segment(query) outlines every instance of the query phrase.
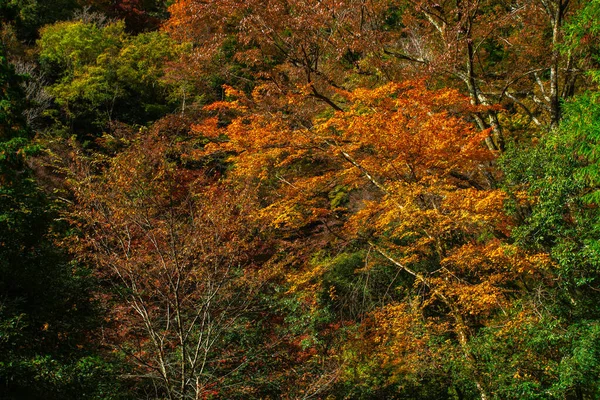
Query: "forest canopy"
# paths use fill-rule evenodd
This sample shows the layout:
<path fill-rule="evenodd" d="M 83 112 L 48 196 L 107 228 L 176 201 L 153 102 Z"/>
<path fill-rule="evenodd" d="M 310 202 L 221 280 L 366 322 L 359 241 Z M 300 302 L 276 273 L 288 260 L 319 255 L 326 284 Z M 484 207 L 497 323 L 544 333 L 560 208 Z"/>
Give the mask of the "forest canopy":
<path fill-rule="evenodd" d="M 472 400 L 598 399 L 600 391 L 600 0 L 201 0 L 0 0 L 0 399 L 391 399 Z"/>

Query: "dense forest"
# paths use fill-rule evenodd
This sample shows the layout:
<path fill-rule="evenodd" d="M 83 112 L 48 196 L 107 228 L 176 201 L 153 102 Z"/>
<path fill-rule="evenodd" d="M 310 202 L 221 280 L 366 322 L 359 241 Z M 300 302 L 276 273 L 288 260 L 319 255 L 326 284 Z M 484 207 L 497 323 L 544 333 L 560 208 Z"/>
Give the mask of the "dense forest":
<path fill-rule="evenodd" d="M 0 399 L 402 399 L 459 400 L 600 399 L 600 0 L 0 0 Z"/>

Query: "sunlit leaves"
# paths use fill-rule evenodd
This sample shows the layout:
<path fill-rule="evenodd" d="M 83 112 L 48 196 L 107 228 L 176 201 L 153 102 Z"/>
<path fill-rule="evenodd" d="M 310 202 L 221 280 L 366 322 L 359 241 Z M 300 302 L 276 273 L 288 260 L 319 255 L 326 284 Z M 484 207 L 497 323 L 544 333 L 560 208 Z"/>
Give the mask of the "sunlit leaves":
<path fill-rule="evenodd" d="M 70 118 L 82 122 L 90 118 L 92 123 L 102 127 L 113 119 L 120 119 L 127 122 L 144 122 L 149 119 L 155 119 L 170 109 L 168 103 L 177 99 L 169 97 L 169 85 L 163 80 L 165 64 L 181 53 L 183 47 L 175 44 L 163 34 L 157 32 L 145 33 L 132 37 L 124 32 L 124 22 L 110 22 L 103 24 L 96 22 L 84 22 L 80 20 L 59 23 L 43 27 L 38 45 L 40 49 L 40 61 L 46 68 L 48 74 L 57 80 L 48 90 Z"/>
<path fill-rule="evenodd" d="M 425 361 L 417 354 L 448 349 L 470 374 L 477 370 L 468 343 L 472 327 L 481 326 L 511 305 L 511 291 L 525 282 L 546 279 L 552 264 L 546 255 L 526 252 L 504 242 L 515 222 L 503 213 L 507 194 L 491 187 L 495 179 L 490 164 L 496 156 L 482 145 L 487 133 L 478 131 L 464 118 L 479 109 L 454 90 L 427 90 L 423 82 L 417 81 L 338 93 L 345 99 L 347 110 L 301 125 L 281 114 L 257 113 L 251 115 L 238 108 L 240 115 L 219 129 L 219 119 L 207 120 L 194 128 L 198 133 L 205 132 L 211 142 L 203 151 L 209 153 L 219 151 L 231 152 L 230 180 L 254 181 L 265 195 L 259 216 L 289 240 L 301 240 L 306 244 L 302 251 L 288 256 L 286 262 L 299 271 L 286 274 L 293 293 L 313 299 L 311 304 L 333 307 L 346 315 L 359 316 L 369 312 L 378 320 L 372 329 L 384 329 L 390 336 L 368 336 L 384 352 L 389 352 L 402 361 L 380 358 L 381 366 L 398 379 L 410 370 L 418 370 Z M 354 266 L 341 275 L 340 265 L 346 265 L 345 256 L 326 258 L 327 252 L 350 244 L 361 247 L 368 255 L 363 266 Z M 379 276 L 383 265 L 391 265 L 396 274 L 386 288 L 374 288 L 362 280 L 364 276 Z M 341 187 L 346 188 L 345 201 L 332 209 L 330 197 Z M 375 307 L 370 291 L 396 300 Z M 309 263 L 305 259 L 312 246 L 325 246 Z M 357 295 L 351 285 L 362 285 L 363 304 L 353 300 Z M 448 335 L 458 339 L 440 347 L 433 344 Z M 417 344 L 413 331 L 418 325 L 425 339 Z M 261 98 L 244 98 L 248 104 Z M 442 353 L 433 356 L 441 363 Z M 482 392 L 482 379 L 476 378 Z M 410 315 L 405 312 L 410 303 Z"/>

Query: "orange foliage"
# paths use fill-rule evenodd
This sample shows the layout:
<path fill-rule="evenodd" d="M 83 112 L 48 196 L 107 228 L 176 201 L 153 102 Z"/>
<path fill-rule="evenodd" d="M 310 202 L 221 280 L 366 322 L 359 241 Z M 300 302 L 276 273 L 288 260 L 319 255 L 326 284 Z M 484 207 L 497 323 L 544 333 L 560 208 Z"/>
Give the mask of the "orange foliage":
<path fill-rule="evenodd" d="M 327 238 L 327 244 L 359 242 L 372 249 L 378 261 L 367 264 L 391 262 L 403 273 L 414 278 L 415 289 L 422 293 L 420 300 L 411 300 L 411 307 L 401 303 L 384 306 L 372 315 L 379 321 L 373 327 L 377 333 L 368 336 L 376 346 L 386 340 L 385 350 L 394 349 L 390 356 L 381 359 L 385 365 L 398 363 L 398 372 L 419 363 L 429 336 L 453 332 L 468 365 L 473 363 L 467 345 L 471 326 L 480 326 L 511 303 L 510 292 L 524 280 L 543 279 L 550 264 L 547 255 L 529 255 L 503 241 L 509 234 L 512 222 L 504 213 L 505 192 L 495 189 L 491 165 L 496 155 L 481 145 L 488 133 L 478 131 L 464 118 L 476 110 L 465 97 L 452 90 L 428 90 L 422 81 L 389 84 L 373 90 L 361 89 L 344 94 L 348 111 L 339 111 L 329 118 L 316 119 L 302 126 L 282 114 L 242 115 L 220 130 L 212 119 L 211 137 L 226 137 L 207 146 L 205 152 L 224 151 L 232 152 L 232 179 L 254 182 L 265 195 L 259 218 L 281 232 L 281 237 L 296 241 L 309 233 L 315 250 L 319 248 L 319 235 Z M 299 272 L 286 274 L 293 289 L 316 293 L 319 280 L 327 271 L 327 265 L 307 262 L 306 257 L 295 258 Z M 330 195 L 338 187 L 344 187 L 349 196 L 345 204 L 331 204 Z M 423 310 L 431 307 L 445 313 L 428 322 Z M 413 332 L 419 325 L 423 340 Z M 317 226 L 325 227 L 317 236 Z"/>

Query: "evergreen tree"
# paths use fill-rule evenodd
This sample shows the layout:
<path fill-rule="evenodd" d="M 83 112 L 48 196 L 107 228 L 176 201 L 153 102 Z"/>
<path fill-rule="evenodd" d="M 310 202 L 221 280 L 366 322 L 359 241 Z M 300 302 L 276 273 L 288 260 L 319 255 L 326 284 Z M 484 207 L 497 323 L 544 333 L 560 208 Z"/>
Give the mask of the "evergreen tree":
<path fill-rule="evenodd" d="M 56 222 L 56 205 L 36 183 L 33 173 L 26 163 L 26 158 L 38 149 L 31 141 L 31 133 L 25 124 L 22 113 L 26 106 L 25 98 L 20 85 L 23 77 L 16 74 L 0 47 L 0 399 L 42 398 L 46 399 L 91 398 L 114 398 L 109 382 L 113 367 L 98 356 L 97 347 L 90 342 L 89 337 L 97 325 L 99 314 L 90 300 L 91 278 L 85 269 L 71 263 L 63 251 L 55 245 L 55 238 L 65 230 Z"/>

